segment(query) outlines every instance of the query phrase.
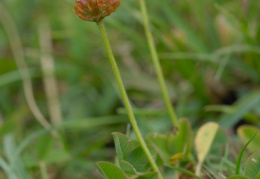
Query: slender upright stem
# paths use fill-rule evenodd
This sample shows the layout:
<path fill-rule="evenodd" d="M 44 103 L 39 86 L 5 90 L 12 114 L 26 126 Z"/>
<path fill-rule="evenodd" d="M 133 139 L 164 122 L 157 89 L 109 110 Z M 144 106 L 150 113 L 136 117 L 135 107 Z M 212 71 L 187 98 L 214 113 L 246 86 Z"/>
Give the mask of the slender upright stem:
<path fill-rule="evenodd" d="M 52 53 L 53 47 L 51 41 L 51 32 L 50 25 L 46 17 L 45 16 L 41 18 L 41 22 L 39 25 L 39 38 L 41 54 L 40 59 L 43 75 L 43 77 L 44 87 L 47 99 L 50 117 L 50 119 L 53 125 L 57 125 L 61 124 L 62 120 L 62 116 L 61 109 L 58 97 L 58 90 L 57 81 L 55 77 L 55 71 L 54 56 L 53 58 Z"/>
<path fill-rule="evenodd" d="M 129 119 L 131 123 L 133 129 L 137 138 L 147 157 L 154 171 L 158 172 L 159 178 L 159 179 L 163 179 L 163 177 L 159 170 L 159 169 L 154 160 L 142 136 L 138 126 L 131 106 L 125 89 L 119 70 L 115 59 L 113 53 L 108 39 L 106 34 L 103 22 L 101 21 L 97 23 L 101 33 L 107 52 L 111 65 L 115 75 L 122 98 L 128 114 Z"/>
<path fill-rule="evenodd" d="M 145 31 L 148 42 L 148 43 L 152 57 L 152 58 L 157 75 L 160 85 L 164 100 L 170 115 L 172 121 L 174 126 L 177 127 L 178 127 L 178 122 L 177 117 L 175 113 L 175 111 L 171 103 L 170 98 L 167 91 L 166 85 L 162 71 L 161 65 L 159 61 L 158 55 L 156 49 L 153 37 L 149 27 L 149 19 L 147 13 L 146 7 L 145 0 L 139 0 L 143 18 Z"/>
<path fill-rule="evenodd" d="M 40 162 L 39 163 L 40 170 L 42 178 L 43 179 L 48 179 L 49 178 L 48 175 L 46 164 L 46 163 L 42 161 Z"/>

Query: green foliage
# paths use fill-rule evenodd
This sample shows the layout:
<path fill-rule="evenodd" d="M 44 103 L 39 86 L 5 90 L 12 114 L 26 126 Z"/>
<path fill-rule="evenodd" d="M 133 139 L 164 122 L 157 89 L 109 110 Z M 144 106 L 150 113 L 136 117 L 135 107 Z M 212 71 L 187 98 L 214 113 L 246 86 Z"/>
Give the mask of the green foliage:
<path fill-rule="evenodd" d="M 255 179 L 259 179 L 260 178 L 260 174 L 258 174 L 255 178 Z"/>
<path fill-rule="evenodd" d="M 164 166 L 167 166 L 174 169 L 176 171 L 180 171 L 188 175 L 198 178 L 194 173 L 182 168 L 171 166 L 168 164 L 176 165 L 186 157 L 189 157 L 191 148 L 192 136 L 192 130 L 189 123 L 186 119 L 181 119 L 179 122 L 179 129 L 176 134 L 172 134 L 168 136 L 155 133 L 151 133 L 146 137 L 149 148 L 149 149 L 156 159 L 156 153 L 158 154 L 157 165 L 161 165 L 160 160 L 162 160 Z M 129 139 L 126 135 L 116 132 L 111 135 L 113 135 L 119 166 L 129 177 L 135 177 L 137 173 L 141 172 L 145 173 L 150 171 L 149 163 L 142 148 L 137 144 L 135 140 Z M 200 128 L 197 134 L 195 139 L 195 143 L 197 154 L 199 161 L 197 170 L 198 174 L 201 166 L 206 157 L 209 153 L 210 149 L 214 142 L 215 137 L 219 132 L 219 125 L 215 123 L 211 122 L 204 125 Z M 188 159 L 189 162 L 190 158 L 186 158 Z"/>
<path fill-rule="evenodd" d="M 135 174 L 138 172 L 143 172 L 149 171 L 150 167 L 149 161 L 148 160 L 143 150 L 140 145 L 137 145 L 136 141 L 131 140 L 126 136 L 120 133 L 113 133 L 113 136 L 115 144 L 116 151 L 119 162 L 120 167 L 130 176 Z M 152 146 L 148 146 L 149 149 L 155 159 L 157 155 L 156 152 Z"/>
<path fill-rule="evenodd" d="M 150 20 L 150 28 L 156 45 L 171 102 L 175 106 L 180 126 L 178 131 L 174 129 L 169 118 L 152 65 L 141 18 L 141 13 L 137 1 L 122 1 L 119 9 L 104 21 L 115 56 L 139 127 L 152 154 L 165 178 L 172 178 L 178 175 L 183 178 L 206 178 L 217 178 L 219 172 L 228 178 L 239 178 L 260 179 L 258 168 L 250 159 L 258 161 L 260 138 L 260 97 L 259 93 L 260 75 L 260 20 L 260 5 L 259 0 L 244 1 L 240 0 L 206 0 L 196 1 L 149 0 L 147 8 Z M 98 166 L 103 172 L 103 176 L 109 178 L 158 178 L 157 173 L 153 172 L 145 155 L 134 136 L 131 128 L 127 127 L 128 117 L 119 94 L 96 24 L 83 22 L 72 12 L 74 0 L 40 0 L 36 1 L 2 0 L 1 2 L 12 18 L 0 18 L 0 160 L 0 178 L 7 179 L 42 178 L 83 179 L 81 178 L 98 179 L 102 177 L 97 173 Z M 50 121 L 49 104 L 46 97 L 44 81 L 40 59 L 46 50 L 40 48 L 40 32 L 43 17 L 49 25 L 51 50 L 47 50 L 55 63 L 54 73 L 57 80 L 59 102 L 63 117 L 62 123 L 52 127 L 57 133 L 56 137 L 48 130 L 44 130 L 37 122 L 25 98 L 23 83 L 15 58 L 20 55 L 14 54 L 10 45 L 14 36 L 9 37 L 4 24 L 15 24 L 22 42 L 23 55 L 29 68 L 29 77 L 32 81 L 36 103 L 45 118 Z M 244 152 L 239 169 L 245 169 L 245 176 L 233 176 L 242 146 L 244 146 L 257 131 L 256 136 Z M 213 127 L 206 124 L 210 121 L 214 122 Z M 100 163 L 96 166 L 96 161 L 110 161 Z M 200 167 L 200 176 L 195 174 Z M 4 17 L 2 11 L 0 11 L 0 17 Z"/>
<path fill-rule="evenodd" d="M 251 138 L 245 145 L 240 152 L 240 154 L 239 154 L 237 163 L 235 171 L 235 175 L 238 175 L 239 173 L 240 167 L 242 156 L 245 150 L 252 140 L 255 138 L 256 134 L 255 135 L 251 137 Z"/>
<path fill-rule="evenodd" d="M 123 163 L 125 163 L 120 167 L 125 169 L 124 170 L 124 171 L 115 165 L 111 163 L 107 162 L 98 162 L 97 164 L 100 168 L 107 179 L 116 179 L 114 178 L 123 179 L 127 179 L 126 172 L 130 177 L 132 179 L 156 179 L 158 176 L 156 172 L 152 172 L 142 173 L 137 174 L 136 171 L 135 172 L 132 167 L 132 171 L 128 170 L 127 171 L 127 167 L 128 169 L 130 164 L 125 165 L 127 162 L 124 161 Z M 137 156 L 133 156 L 134 159 Z M 126 173 L 123 172 L 125 171 Z"/>
<path fill-rule="evenodd" d="M 146 155 L 145 154 L 141 146 L 137 146 L 136 148 L 132 149 L 128 155 L 127 154 L 126 160 L 137 170 L 135 171 L 141 172 L 145 172 L 151 168 L 149 167 L 151 167 Z M 156 159 L 156 152 L 152 146 L 148 146 L 149 151 L 152 153 L 154 159 L 155 157 Z"/>
<path fill-rule="evenodd" d="M 244 143 L 249 140 L 250 140 L 251 136 L 253 136 L 256 132 L 256 136 L 251 142 L 248 146 L 248 149 L 252 152 L 253 152 L 260 149 L 260 145 L 259 147 L 260 141 L 260 129 L 254 126 L 246 125 L 242 125 L 244 126 L 239 127 L 237 131 L 239 137 L 240 137 L 243 142 Z"/>
<path fill-rule="evenodd" d="M 178 163 L 181 160 L 185 157 L 187 157 L 189 153 L 190 154 L 192 139 L 192 133 L 189 121 L 186 119 L 183 119 L 179 120 L 179 126 L 178 131 L 175 131 L 176 134 L 172 134 L 169 136 L 164 135 L 156 133 L 151 133 L 146 137 L 149 142 L 154 146 L 163 162 L 165 165 Z M 173 156 L 178 156 L 178 155 L 182 155 L 181 159 L 177 157 L 176 158 Z"/>
<path fill-rule="evenodd" d="M 156 133 L 151 133 L 149 134 L 148 134 L 146 138 L 147 138 L 147 142 L 148 140 L 155 148 L 158 154 L 162 160 L 164 164 L 169 164 L 169 159 L 171 154 L 170 153 L 167 146 L 169 139 L 169 137 L 168 136 Z"/>
<path fill-rule="evenodd" d="M 245 176 L 246 176 L 251 179 L 257 179 L 257 175 L 259 178 L 260 172 L 260 151 L 257 151 L 253 153 L 247 160 L 247 162 L 245 168 L 245 173 L 244 171 Z"/>
<path fill-rule="evenodd" d="M 133 166 L 128 162 L 124 160 L 120 160 L 120 166 L 123 171 L 129 176 L 137 175 L 136 174 L 137 172 Z"/>
<path fill-rule="evenodd" d="M 116 179 L 114 178 L 121 179 L 127 179 L 127 178 L 123 171 L 115 165 L 111 163 L 107 162 L 98 162 L 97 164 L 100 168 L 106 177 L 108 179 Z"/>
<path fill-rule="evenodd" d="M 6 135 L 4 138 L 3 145 L 4 143 L 4 151 L 6 158 L 7 156 L 7 161 L 9 165 L 10 168 L 5 170 L 9 170 L 8 171 L 7 175 L 11 178 L 17 178 L 26 179 L 29 177 L 25 169 L 24 163 L 22 162 L 20 157 L 16 155 L 14 155 L 15 153 L 16 148 L 16 144 L 15 144 L 13 136 L 10 134 L 11 135 Z M 6 169 L 9 166 L 5 166 Z M 5 165 L 7 165 L 6 163 Z"/>
<path fill-rule="evenodd" d="M 224 114 L 222 118 L 221 116 L 220 122 L 219 122 L 221 126 L 228 128 L 229 128 L 235 124 L 244 116 L 257 105 L 260 103 L 260 91 L 258 90 L 257 90 L 249 93 L 240 99 L 234 104 L 232 106 L 232 112 L 229 114 Z"/>
<path fill-rule="evenodd" d="M 192 140 L 192 131 L 190 123 L 187 119 L 180 119 L 179 122 L 179 127 L 177 132 L 176 133 L 178 134 L 172 134 L 169 138 L 167 144 L 168 149 L 172 154 L 183 153 L 184 153 L 185 156 L 189 154 L 191 150 Z"/>
<path fill-rule="evenodd" d="M 124 134 L 118 133 L 114 133 L 112 134 L 113 136 L 115 145 L 117 156 L 120 161 L 126 159 L 126 158 L 131 151 L 136 147 L 137 147 L 137 144 L 136 144 L 132 141 L 126 136 Z"/>

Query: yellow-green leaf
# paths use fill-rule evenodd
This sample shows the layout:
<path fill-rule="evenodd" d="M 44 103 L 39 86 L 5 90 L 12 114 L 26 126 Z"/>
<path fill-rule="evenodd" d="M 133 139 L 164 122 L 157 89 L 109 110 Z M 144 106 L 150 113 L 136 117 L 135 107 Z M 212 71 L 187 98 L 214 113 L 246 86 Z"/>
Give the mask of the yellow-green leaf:
<path fill-rule="evenodd" d="M 199 129 L 195 139 L 195 146 L 199 162 L 199 163 L 203 163 L 210 149 L 216 134 L 218 130 L 219 126 L 217 123 L 213 122 L 210 122 L 205 124 Z"/>
<path fill-rule="evenodd" d="M 213 122 L 210 122 L 205 124 L 199 129 L 195 138 L 195 147 L 198 159 L 198 164 L 196 170 L 196 175 L 200 175 L 200 173 L 201 167 L 206 157 L 209 152 L 215 137 L 219 128 L 219 126 L 217 123 Z"/>

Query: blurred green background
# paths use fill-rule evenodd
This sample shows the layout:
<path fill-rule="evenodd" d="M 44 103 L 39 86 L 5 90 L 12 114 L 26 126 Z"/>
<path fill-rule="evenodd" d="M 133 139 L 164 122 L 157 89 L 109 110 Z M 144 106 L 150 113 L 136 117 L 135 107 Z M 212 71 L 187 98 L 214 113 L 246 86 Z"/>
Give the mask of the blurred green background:
<path fill-rule="evenodd" d="M 116 131 L 124 133 L 129 132 L 128 120 L 96 23 L 83 21 L 76 16 L 73 11 L 74 0 L 33 0 L 1 0 L 0 5 L 5 11 L 0 11 L 1 20 L 0 25 L 0 130 L 1 178 L 7 178 L 8 170 L 2 166 L 8 165 L 13 172 L 23 176 L 29 175 L 33 178 L 39 178 L 47 169 L 49 178 L 75 179 L 86 178 L 100 178 L 95 163 L 101 160 L 113 161 L 115 153 L 111 132 Z M 148 0 L 147 4 L 153 33 L 172 102 L 176 109 L 179 118 L 188 118 L 195 129 L 208 121 L 216 121 L 232 135 L 238 125 L 246 123 L 260 127 L 260 0 Z M 171 123 L 164 104 L 151 59 L 143 28 L 142 20 L 138 1 L 128 0 L 122 0 L 121 5 L 115 13 L 105 19 L 106 29 L 130 99 L 134 108 L 139 125 L 144 135 L 152 131 L 163 132 L 172 130 Z M 23 87 L 23 81 L 14 57 L 19 58 L 20 52 L 11 48 L 11 42 L 17 45 L 15 35 L 5 27 L 14 23 L 21 40 L 23 56 L 27 64 L 33 86 L 33 93 L 40 110 L 45 118 L 51 119 L 49 101 L 52 97 L 46 98 L 46 86 L 43 80 L 47 78 L 43 69 L 45 59 L 52 59 L 55 66 L 54 72 L 58 94 L 58 113 L 61 109 L 62 119 L 58 140 L 49 135 L 37 121 L 27 104 Z M 19 156 L 13 154 L 20 150 Z"/>

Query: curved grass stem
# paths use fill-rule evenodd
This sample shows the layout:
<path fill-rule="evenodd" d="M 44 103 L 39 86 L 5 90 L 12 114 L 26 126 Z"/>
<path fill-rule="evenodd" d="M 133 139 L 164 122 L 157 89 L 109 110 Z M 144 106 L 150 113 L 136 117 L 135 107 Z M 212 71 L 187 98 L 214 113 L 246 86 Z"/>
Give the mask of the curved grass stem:
<path fill-rule="evenodd" d="M 161 64 L 160 64 L 153 37 L 149 27 L 149 20 L 146 7 L 145 0 L 139 0 L 142 13 L 143 20 L 144 24 L 144 27 L 147 39 L 151 54 L 154 65 L 157 75 L 157 76 L 161 89 L 164 100 L 173 124 L 176 127 L 178 127 L 178 122 L 176 114 L 174 109 L 171 103 L 169 95 L 167 90 L 165 81 L 162 70 Z"/>
<path fill-rule="evenodd" d="M 22 47 L 22 43 L 16 26 L 10 14 L 6 9 L 2 3 L 1 1 L 0 4 L 0 23 L 2 23 L 5 30 L 9 39 L 11 48 L 14 56 L 14 59 L 17 65 L 20 74 L 22 78 L 24 91 L 26 100 L 28 105 L 32 112 L 35 117 L 42 126 L 47 129 L 51 129 L 51 125 L 43 115 L 38 107 L 33 94 L 32 80 L 31 82 L 29 71 L 26 62 L 24 58 L 24 52 Z M 55 132 L 52 134 L 56 135 Z"/>
<path fill-rule="evenodd" d="M 108 57 L 114 73 L 120 92 L 125 106 L 128 114 L 129 119 L 131 123 L 133 129 L 137 138 L 149 161 L 153 170 L 157 172 L 158 172 L 159 179 L 163 179 L 163 177 L 159 170 L 158 166 L 156 165 L 155 161 L 152 156 L 142 136 L 138 126 L 131 106 L 125 89 L 119 70 L 115 59 L 113 53 L 108 39 L 106 33 L 103 22 L 102 20 L 97 23 L 97 24 L 100 30 L 102 37 L 104 41 L 105 47 L 107 51 Z"/>

